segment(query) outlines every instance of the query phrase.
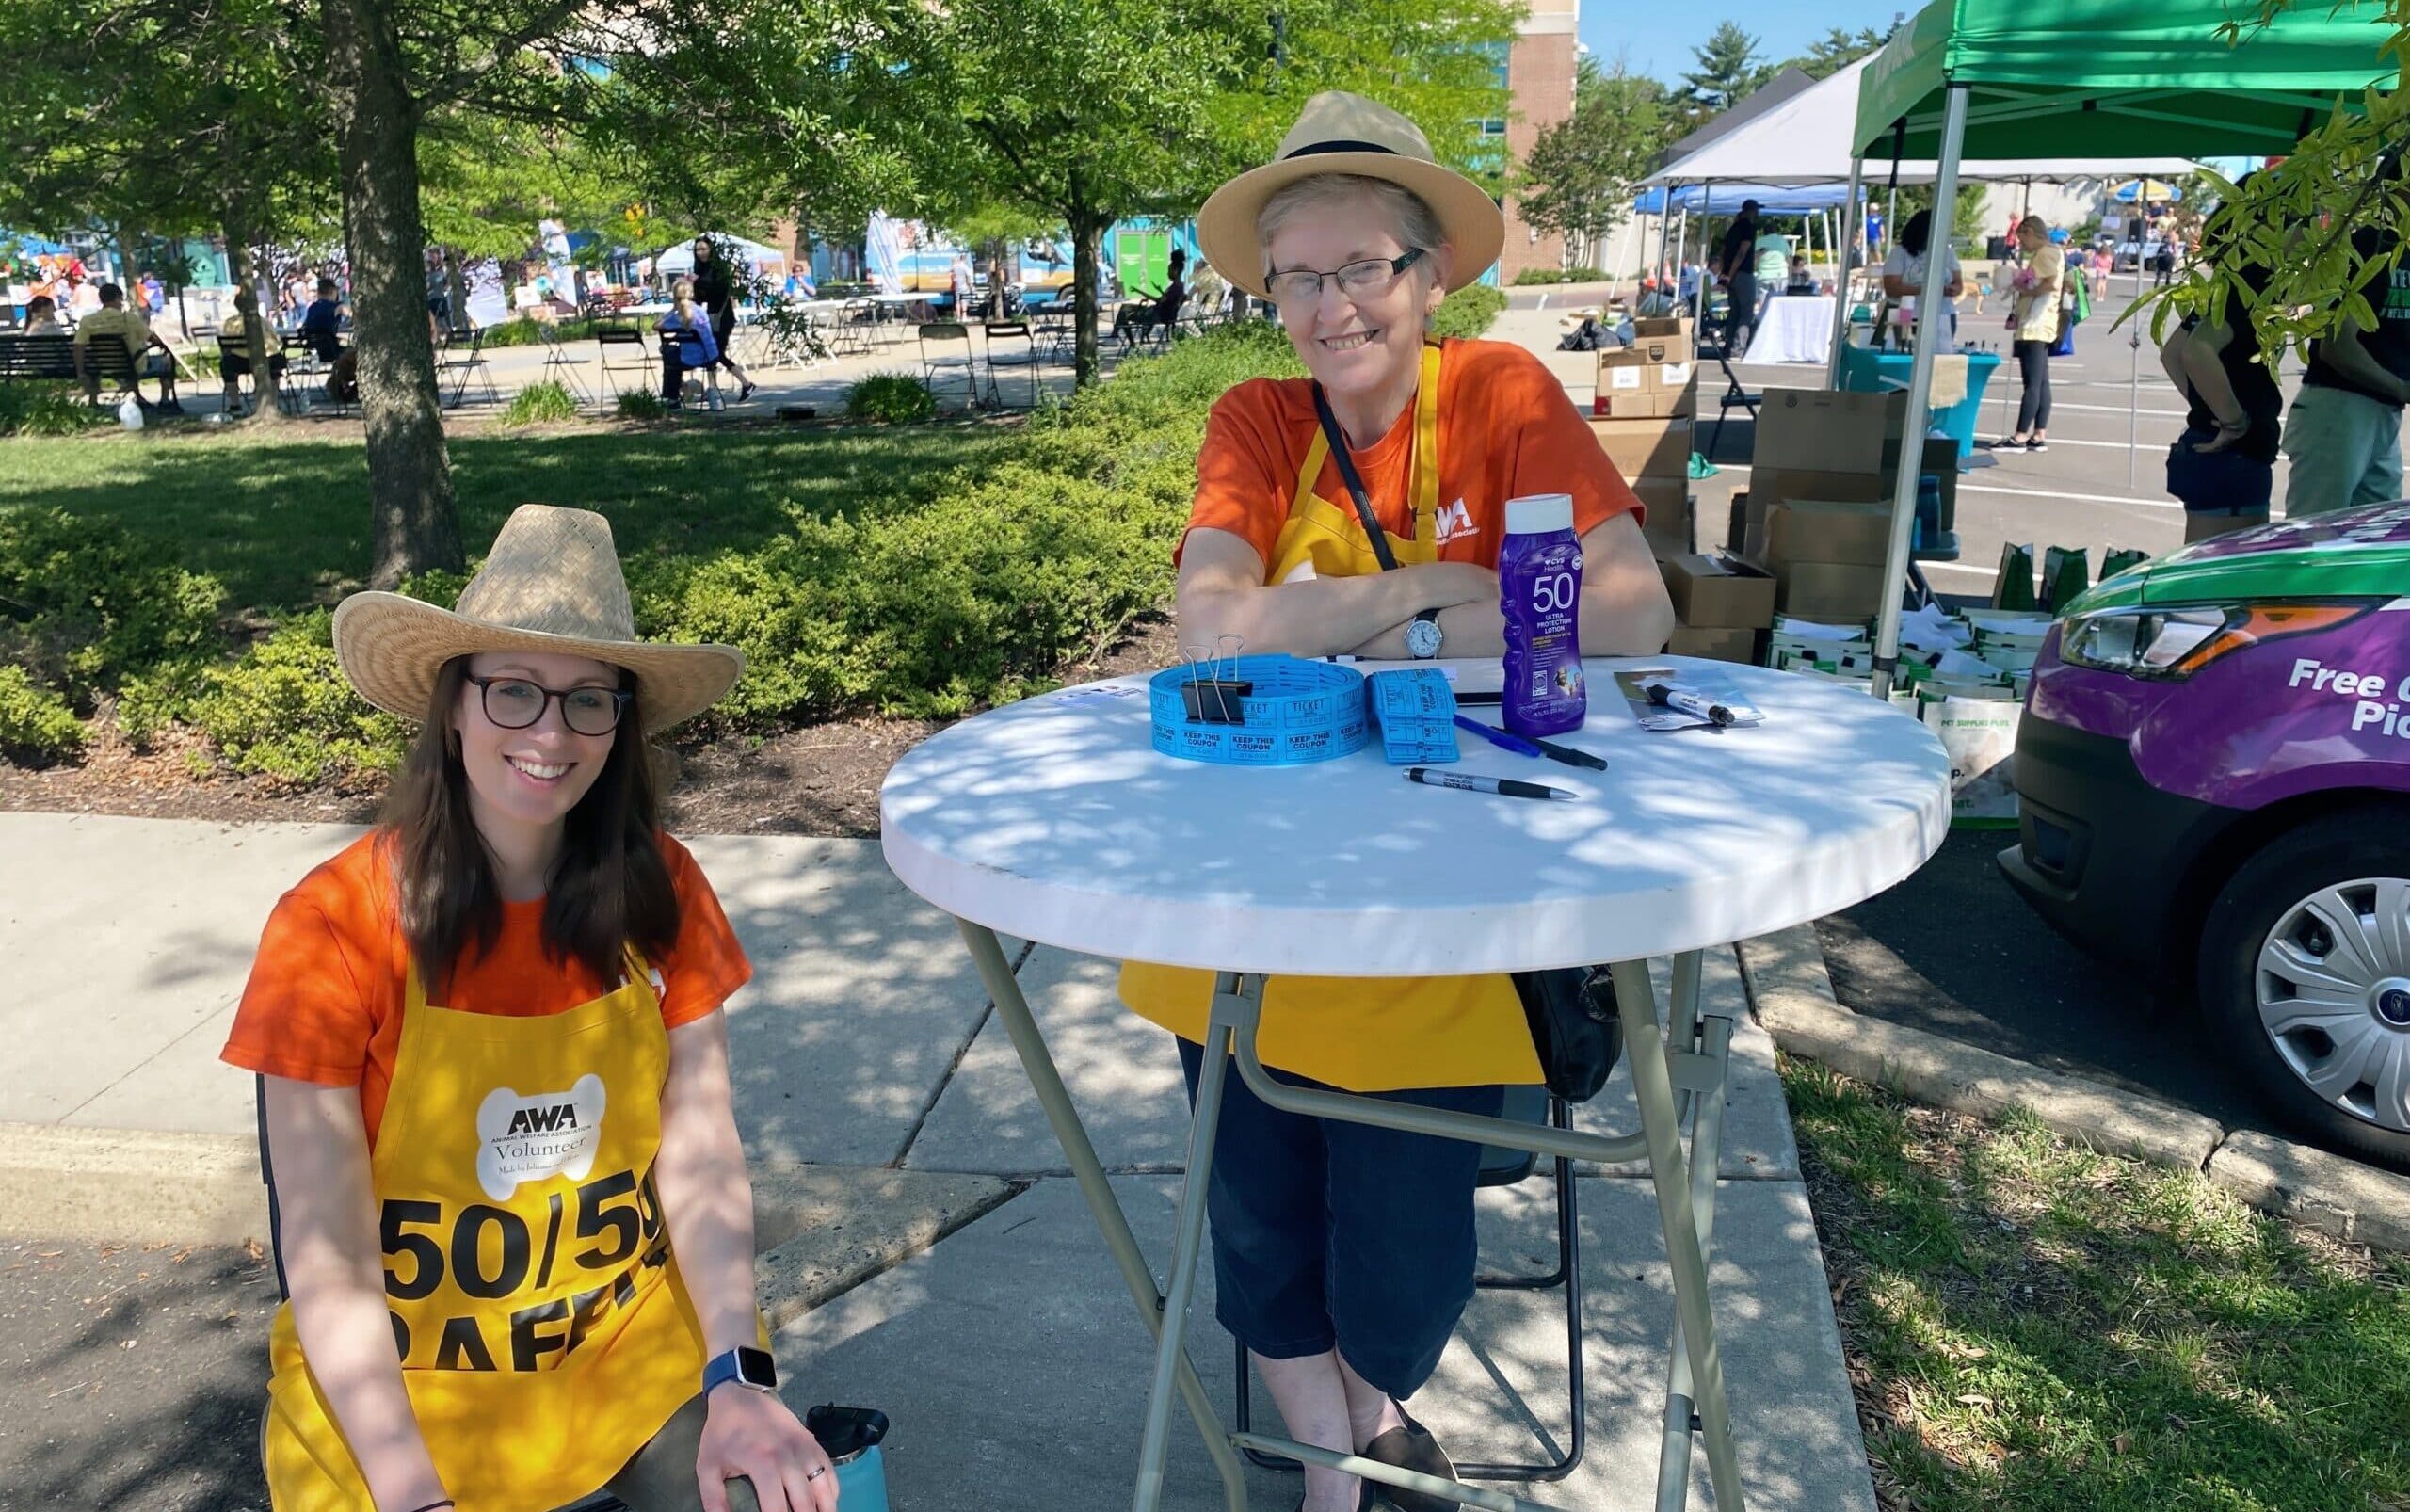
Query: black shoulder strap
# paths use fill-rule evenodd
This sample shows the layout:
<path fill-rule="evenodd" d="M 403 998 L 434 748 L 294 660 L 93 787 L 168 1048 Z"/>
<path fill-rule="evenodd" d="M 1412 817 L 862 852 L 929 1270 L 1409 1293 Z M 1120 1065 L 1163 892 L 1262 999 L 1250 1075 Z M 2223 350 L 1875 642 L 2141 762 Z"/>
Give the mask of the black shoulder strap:
<path fill-rule="evenodd" d="M 1334 416 L 1321 385 L 1317 382 L 1311 387 L 1319 422 L 1330 452 L 1352 499 L 1359 522 L 1367 536 L 1372 550 L 1383 571 L 1395 571 L 1399 565 L 1373 509 L 1368 493 L 1351 458 L 1345 438 Z"/>

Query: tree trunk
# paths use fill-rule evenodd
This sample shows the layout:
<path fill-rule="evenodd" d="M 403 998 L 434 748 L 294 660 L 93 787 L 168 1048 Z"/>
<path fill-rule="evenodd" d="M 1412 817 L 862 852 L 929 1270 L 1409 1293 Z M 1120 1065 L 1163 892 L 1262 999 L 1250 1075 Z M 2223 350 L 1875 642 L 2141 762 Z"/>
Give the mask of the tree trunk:
<path fill-rule="evenodd" d="M 335 102 L 345 231 L 351 261 L 359 384 L 365 427 L 373 531 L 372 587 L 391 589 L 407 573 L 434 570 L 457 571 L 464 566 L 425 303 L 425 242 L 415 147 L 418 109 L 409 94 L 389 0 L 324 0 L 326 40 Z"/>
<path fill-rule="evenodd" d="M 273 295 L 263 295 L 263 270 L 256 253 L 257 231 L 247 205 L 230 197 L 222 217 L 228 247 L 229 271 L 235 288 L 249 288 L 254 296 L 253 312 L 243 319 L 244 354 L 252 376 L 254 405 L 247 424 L 273 427 L 286 420 L 277 399 L 277 386 L 270 366 L 266 339 L 272 325 Z"/>
<path fill-rule="evenodd" d="M 1087 387 L 1101 378 L 1098 331 L 1101 244 L 1106 223 L 1094 216 L 1075 210 L 1068 219 L 1074 249 L 1074 355 L 1075 387 Z"/>

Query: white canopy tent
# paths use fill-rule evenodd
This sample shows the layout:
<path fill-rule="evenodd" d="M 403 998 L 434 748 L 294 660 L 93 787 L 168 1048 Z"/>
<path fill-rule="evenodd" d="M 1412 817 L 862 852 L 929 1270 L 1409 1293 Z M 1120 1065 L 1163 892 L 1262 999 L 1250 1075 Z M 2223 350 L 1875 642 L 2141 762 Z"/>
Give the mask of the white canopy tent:
<path fill-rule="evenodd" d="M 774 248 L 728 233 L 706 233 L 710 240 L 744 259 L 758 274 L 782 269 L 788 261 L 787 254 Z M 670 276 L 683 276 L 692 273 L 694 238 L 687 238 L 659 253 L 654 260 L 655 273 Z"/>
<path fill-rule="evenodd" d="M 1845 233 L 1862 197 L 1861 160 L 1852 153 L 1862 80 L 1874 56 L 1870 56 L 1720 134 L 1647 177 L 1644 185 L 1706 186 L 1706 214 L 1737 211 L 1744 185 L 1845 188 L 1842 223 Z M 2180 178 L 2197 166 L 2184 157 L 2112 155 L 2108 156 L 1970 160 L 1956 165 L 1956 180 L 2059 182 L 2136 176 Z M 1928 160 L 1892 163 L 1882 158 L 1878 143 L 1862 162 L 1865 169 L 1889 183 L 1922 185 L 1937 182 L 1940 165 Z M 1838 285 L 1845 294 L 1856 236 L 1844 233 L 1837 249 Z M 1836 302 L 1835 363 L 1847 303 L 1845 297 Z M 1728 185 L 1735 198 L 1722 202 L 1714 185 Z M 1706 281 L 1701 279 L 1697 306 L 1703 322 Z M 1663 256 L 1662 221 L 1659 262 Z"/>

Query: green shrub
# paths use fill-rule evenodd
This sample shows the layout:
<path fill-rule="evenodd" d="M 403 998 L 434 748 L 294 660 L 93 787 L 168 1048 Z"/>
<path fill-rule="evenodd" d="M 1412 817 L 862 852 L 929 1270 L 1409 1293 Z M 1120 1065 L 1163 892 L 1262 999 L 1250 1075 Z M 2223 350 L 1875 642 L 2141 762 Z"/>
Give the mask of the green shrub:
<path fill-rule="evenodd" d="M 1476 283 L 1469 285 L 1447 296 L 1433 323 L 1433 334 L 1443 337 L 1474 338 L 1485 333 L 1506 306 L 1506 298 L 1502 291 L 1488 285 Z"/>
<path fill-rule="evenodd" d="M 23 668 L 0 664 L 0 756 L 42 764 L 70 755 L 81 745 L 86 732 L 64 698 L 34 683 Z"/>
<path fill-rule="evenodd" d="M 619 419 L 649 422 L 660 420 L 666 414 L 666 408 L 657 394 L 648 390 L 621 391 L 617 397 L 616 413 Z"/>
<path fill-rule="evenodd" d="M 360 700 L 343 676 L 331 644 L 331 612 L 321 608 L 287 620 L 233 663 L 211 666 L 201 672 L 183 715 L 210 737 L 221 761 L 238 772 L 265 775 L 303 786 L 368 771 L 392 771 L 398 764 L 411 732 L 408 724 Z"/>
<path fill-rule="evenodd" d="M 551 322 L 540 322 L 530 316 L 519 315 L 483 330 L 483 346 L 488 348 L 534 346 L 541 343 L 547 323 L 563 342 L 591 340 L 598 325 L 605 323 L 582 316 Z"/>
<path fill-rule="evenodd" d="M 1570 281 L 1568 275 L 1562 269 L 1532 267 L 1519 270 L 1511 281 L 1517 287 L 1557 284 Z"/>
<path fill-rule="evenodd" d="M 904 424 L 920 422 L 930 418 L 935 410 L 935 398 L 918 379 L 901 373 L 880 373 L 868 376 L 853 384 L 846 392 L 845 406 L 848 418 L 857 422 Z"/>
<path fill-rule="evenodd" d="M 22 668 L 33 681 L 83 706 L 94 692 L 113 688 L 128 674 L 216 650 L 222 644 L 216 618 L 224 594 L 217 579 L 185 571 L 168 557 L 161 547 L 109 522 L 71 515 L 55 507 L 0 512 L 0 662 Z"/>
<path fill-rule="evenodd" d="M 70 436 L 111 423 L 114 414 L 88 404 L 72 384 L 27 382 L 0 384 L 0 435 Z"/>
<path fill-rule="evenodd" d="M 580 414 L 579 405 L 561 381 L 551 380 L 528 386 L 515 394 L 499 417 L 499 424 L 506 428 L 537 424 L 577 420 Z"/>

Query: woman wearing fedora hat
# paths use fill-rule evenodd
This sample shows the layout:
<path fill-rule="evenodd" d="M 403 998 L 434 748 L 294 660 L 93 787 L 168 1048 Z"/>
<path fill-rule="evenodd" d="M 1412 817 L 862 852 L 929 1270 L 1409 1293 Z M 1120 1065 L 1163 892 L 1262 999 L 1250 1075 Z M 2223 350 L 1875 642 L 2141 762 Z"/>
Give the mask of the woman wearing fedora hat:
<path fill-rule="evenodd" d="M 1502 246 L 1502 212 L 1480 185 L 1439 165 L 1414 123 L 1366 98 L 1331 92 L 1310 100 L 1273 162 L 1224 184 L 1199 212 L 1198 238 L 1207 262 L 1234 284 L 1273 302 L 1309 378 L 1242 383 L 1215 404 L 1198 463 L 1198 488 L 1179 559 L 1177 613 L 1182 644 L 1237 635 L 1250 651 L 1387 658 L 1499 657 L 1504 647 L 1497 564 L 1509 498 L 1569 493 L 1584 555 L 1581 630 L 1590 653 L 1660 651 L 1674 616 L 1641 531 L 1642 507 L 1540 360 L 1511 344 L 1431 340 L 1427 325 L 1446 293 L 1477 280 Z M 1231 1081 L 1209 1196 L 1221 1320 L 1248 1348 L 1295 1440 L 1446 1476 L 1450 1460 L 1399 1405 L 1428 1380 L 1473 1286 L 1476 1146 L 1274 1113 Z M 1539 1083 L 1540 1068 L 1512 984 L 1502 976 L 1414 981 L 1279 978 L 1268 983 L 1260 1050 L 1277 1075 L 1443 1108 L 1497 1115 L 1505 1083 Z M 1193 1097 L 1213 987 L 1211 974 L 1129 963 L 1120 981 L 1125 1003 L 1180 1037 Z M 1374 1497 L 1356 1478 L 1309 1467 L 1305 1512 L 1342 1512 Z M 1454 1504 L 1392 1489 L 1388 1500 L 1409 1512 Z"/>
<path fill-rule="evenodd" d="M 273 910 L 223 1058 L 260 1074 L 279 1274 L 289 1298 L 274 1321 L 264 1458 L 275 1512 L 507 1512 L 564 1506 L 605 1487 L 638 1512 L 836 1512 L 836 1480 L 818 1443 L 779 1398 L 753 1294 L 751 1196 L 732 1112 L 722 1004 L 751 973 L 714 893 L 687 852 L 660 830 L 645 737 L 702 712 L 732 686 L 744 665 L 734 649 L 639 642 L 607 522 L 586 511 L 529 505 L 514 513 L 454 612 L 386 592 L 352 595 L 333 619 L 345 675 L 368 702 L 420 724 L 378 828 L 302 880 Z"/>

